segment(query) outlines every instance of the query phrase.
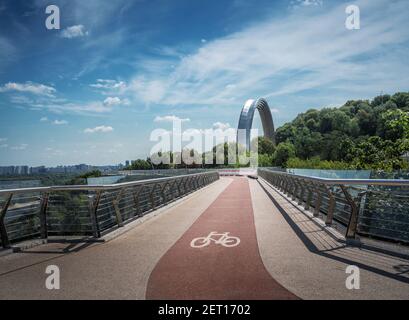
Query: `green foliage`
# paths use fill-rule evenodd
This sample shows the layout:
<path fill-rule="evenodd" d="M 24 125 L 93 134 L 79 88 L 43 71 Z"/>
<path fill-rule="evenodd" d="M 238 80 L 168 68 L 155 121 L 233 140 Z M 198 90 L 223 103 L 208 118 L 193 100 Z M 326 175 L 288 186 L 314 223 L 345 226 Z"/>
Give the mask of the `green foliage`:
<path fill-rule="evenodd" d="M 339 170 L 356 169 L 353 165 L 345 162 L 339 161 L 334 161 L 322 160 L 318 157 L 314 157 L 310 159 L 304 160 L 296 157 L 294 158 L 290 158 L 286 163 L 287 168 L 301 168 L 314 169 L 335 170 Z"/>
<path fill-rule="evenodd" d="M 85 179 L 90 178 L 92 178 L 101 177 L 102 175 L 101 171 L 97 170 L 93 170 L 93 171 L 88 172 L 79 176 L 79 178 Z"/>
<path fill-rule="evenodd" d="M 336 167 L 340 161 L 342 167 L 345 162 L 352 167 L 367 169 L 391 170 L 404 169 L 408 167 L 408 162 L 401 158 L 409 149 L 409 92 L 400 92 L 393 95 L 384 95 L 376 97 L 371 101 L 363 100 L 349 100 L 341 108 L 326 108 L 319 110 L 311 109 L 304 113 L 298 115 L 293 121 L 282 126 L 276 131 L 276 142 L 280 144 L 286 142 L 294 145 L 296 157 L 300 160 L 306 160 L 314 158 L 314 162 L 298 162 L 303 166 L 308 164 L 316 166 L 317 159 L 331 162 Z M 275 158 L 276 165 L 285 165 L 285 160 Z M 299 160 L 291 160 L 294 165 Z M 324 163 L 319 166 L 326 166 L 330 163 Z"/>
<path fill-rule="evenodd" d="M 289 158 L 295 157 L 295 149 L 294 145 L 289 142 L 281 142 L 277 147 L 274 154 L 274 163 L 276 166 L 280 166 L 285 167 L 287 162 Z"/>
<path fill-rule="evenodd" d="M 274 166 L 274 159 L 273 155 L 265 154 L 259 154 L 258 157 L 258 165 L 261 167 L 270 167 Z"/>
<path fill-rule="evenodd" d="M 131 165 L 127 168 L 125 169 L 134 170 L 148 170 L 152 168 L 150 163 L 148 160 L 138 159 L 134 161 L 132 161 Z"/>
<path fill-rule="evenodd" d="M 387 140 L 395 141 L 399 139 L 409 138 L 409 114 L 399 109 L 386 111 L 381 114 L 381 120 L 378 126 L 378 132 L 380 136 Z"/>
<path fill-rule="evenodd" d="M 273 142 L 268 139 L 264 137 L 258 137 L 258 153 L 260 154 L 264 154 L 271 155 L 274 153 L 275 149 Z"/>
<path fill-rule="evenodd" d="M 87 183 L 87 178 L 101 177 L 102 175 L 101 171 L 97 170 L 92 170 L 94 171 L 87 172 L 81 175 L 75 176 L 65 183 L 67 185 L 86 185 Z"/>

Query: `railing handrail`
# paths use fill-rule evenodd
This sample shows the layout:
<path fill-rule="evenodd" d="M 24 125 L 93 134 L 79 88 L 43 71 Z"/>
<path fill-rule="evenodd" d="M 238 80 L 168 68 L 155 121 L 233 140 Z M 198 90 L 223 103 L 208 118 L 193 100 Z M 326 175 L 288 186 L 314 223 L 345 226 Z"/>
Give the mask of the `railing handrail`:
<path fill-rule="evenodd" d="M 212 171 L 208 171 L 206 172 L 194 173 L 190 174 L 167 177 L 140 180 L 136 181 L 126 182 L 115 184 L 91 185 L 76 185 L 58 186 L 40 187 L 24 188 L 6 189 L 0 190 L 0 196 L 5 194 L 9 194 L 11 193 L 15 194 L 19 193 L 36 192 L 40 192 L 65 191 L 91 191 L 112 190 L 125 187 L 129 187 L 142 184 L 145 185 L 159 182 L 163 181 L 170 180 L 187 177 L 197 176 L 218 172 Z"/>
<path fill-rule="evenodd" d="M 259 168 L 259 170 L 263 170 L 277 174 L 298 178 L 306 180 L 315 181 L 325 184 L 330 185 L 372 185 L 393 186 L 409 186 L 409 180 L 401 179 L 335 179 L 315 177 L 308 176 L 279 171 L 271 170 L 267 168 Z"/>

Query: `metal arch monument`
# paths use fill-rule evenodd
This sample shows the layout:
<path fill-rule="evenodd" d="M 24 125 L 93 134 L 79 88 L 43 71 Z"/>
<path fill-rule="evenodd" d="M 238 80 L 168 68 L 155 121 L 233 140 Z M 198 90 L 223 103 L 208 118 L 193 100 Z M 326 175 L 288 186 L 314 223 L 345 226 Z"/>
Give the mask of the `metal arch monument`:
<path fill-rule="evenodd" d="M 244 105 L 241 112 L 238 125 L 237 136 L 237 142 L 242 145 L 246 145 L 246 150 L 250 150 L 250 136 L 253 120 L 255 110 L 257 109 L 260 115 L 263 127 L 264 137 L 272 141 L 275 145 L 275 132 L 273 120 L 270 108 L 266 100 L 262 98 L 256 100 L 252 99 L 247 100 Z M 245 129 L 245 134 L 238 134 L 244 131 Z"/>

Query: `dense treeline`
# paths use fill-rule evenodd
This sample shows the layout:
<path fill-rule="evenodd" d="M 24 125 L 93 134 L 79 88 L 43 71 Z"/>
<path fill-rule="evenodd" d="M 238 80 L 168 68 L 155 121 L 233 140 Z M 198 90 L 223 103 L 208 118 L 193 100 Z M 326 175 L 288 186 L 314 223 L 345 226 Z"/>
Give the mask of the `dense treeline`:
<path fill-rule="evenodd" d="M 320 110 L 311 109 L 304 113 L 300 114 L 291 122 L 279 128 L 276 133 L 277 146 L 274 153 L 266 153 L 270 158 L 270 165 L 275 165 L 297 167 L 305 167 L 347 169 L 353 168 L 360 169 L 376 169 L 389 171 L 399 169 L 408 169 L 408 162 L 401 157 L 409 151 L 409 93 L 402 93 L 391 95 L 383 95 L 376 97 L 371 101 L 365 100 L 353 100 L 346 102 L 341 108 L 324 108 Z"/>

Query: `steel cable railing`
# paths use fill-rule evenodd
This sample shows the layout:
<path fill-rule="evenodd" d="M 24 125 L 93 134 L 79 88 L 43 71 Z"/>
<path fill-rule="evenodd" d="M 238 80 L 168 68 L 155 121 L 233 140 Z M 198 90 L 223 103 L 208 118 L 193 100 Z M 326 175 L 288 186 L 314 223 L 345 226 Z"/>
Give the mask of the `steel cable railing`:
<path fill-rule="evenodd" d="M 0 190 L 0 245 L 6 248 L 12 243 L 35 238 L 45 238 L 49 236 L 58 236 L 79 235 L 99 237 L 108 232 L 138 218 L 155 209 L 171 202 L 205 186 L 219 179 L 219 174 L 216 171 L 137 181 L 111 185 L 59 186 L 4 190 Z"/>
<path fill-rule="evenodd" d="M 345 227 L 345 234 L 347 239 L 353 239 L 358 235 L 409 243 L 409 180 L 365 179 L 330 179 L 304 176 L 262 168 L 258 168 L 258 175 L 266 181 L 288 196 L 295 200 L 307 210 L 311 210 L 316 217 L 322 216 L 328 226 L 336 222 Z"/>

